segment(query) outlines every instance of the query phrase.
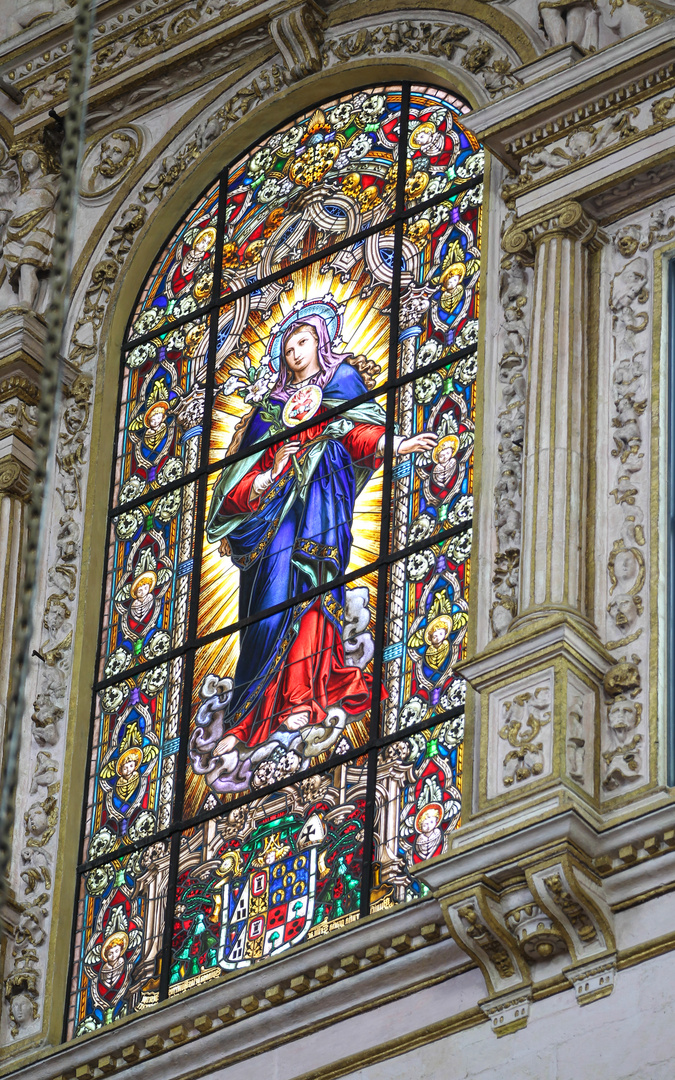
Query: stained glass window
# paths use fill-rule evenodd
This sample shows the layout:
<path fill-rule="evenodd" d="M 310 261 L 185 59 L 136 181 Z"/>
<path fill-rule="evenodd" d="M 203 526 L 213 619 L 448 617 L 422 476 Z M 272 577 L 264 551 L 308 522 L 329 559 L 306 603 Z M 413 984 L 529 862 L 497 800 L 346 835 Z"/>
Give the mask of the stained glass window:
<path fill-rule="evenodd" d="M 307 112 L 265 138 L 220 174 L 171 236 L 142 288 L 123 346 L 103 604 L 93 714 L 68 1023 L 70 1035 L 85 1032 L 382 910 L 420 898 L 423 888 L 410 871 L 440 853 L 460 819 L 464 685 L 454 669 L 465 648 L 469 607 L 477 321 L 483 153 L 461 121 L 469 106 L 445 91 L 403 83 L 356 91 Z"/>

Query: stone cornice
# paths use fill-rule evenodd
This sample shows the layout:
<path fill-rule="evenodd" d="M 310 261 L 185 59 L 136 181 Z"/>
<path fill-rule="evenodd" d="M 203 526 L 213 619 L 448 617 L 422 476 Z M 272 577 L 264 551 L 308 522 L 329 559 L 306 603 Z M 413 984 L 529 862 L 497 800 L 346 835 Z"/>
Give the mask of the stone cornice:
<path fill-rule="evenodd" d="M 123 88 L 126 94 L 136 84 L 142 85 L 170 64 L 176 69 L 192 58 L 198 50 L 202 59 L 211 51 L 226 48 L 239 41 L 239 48 L 254 48 L 268 41 L 271 51 L 274 47 L 268 35 L 268 21 L 276 5 L 275 0 L 259 0 L 243 4 L 210 5 L 207 0 L 169 0 L 168 4 L 154 0 L 142 0 L 141 4 L 130 4 L 121 10 L 115 8 L 102 18 L 99 11 L 92 60 L 90 111 L 102 100 L 110 98 Z M 50 109 L 57 109 L 66 102 L 71 58 L 72 40 L 70 25 L 58 27 L 46 41 L 42 37 L 3 62 L 0 74 L 23 94 L 22 105 L 7 102 L 6 111 L 18 134 L 45 123 Z M 242 53 L 232 50 L 232 56 L 239 60 Z"/>
<path fill-rule="evenodd" d="M 539 243 L 556 235 L 564 235 L 577 240 L 592 251 L 600 250 L 606 240 L 605 236 L 579 203 L 571 200 L 560 205 L 548 206 L 521 217 L 517 217 L 505 232 L 502 241 L 502 245 L 507 254 L 524 256 L 528 261 L 533 261 L 535 249 Z"/>
<path fill-rule="evenodd" d="M 112 1074 L 136 1064 L 142 1073 L 144 1063 L 162 1054 L 162 1075 L 188 1075 L 195 1063 L 194 1052 L 186 1045 L 208 1035 L 204 1048 L 213 1067 L 248 1059 L 285 1041 L 317 1032 L 390 1001 L 416 993 L 468 970 L 467 958 L 451 939 L 436 901 L 429 899 L 419 904 L 392 910 L 353 924 L 343 932 L 312 940 L 280 958 L 231 975 L 189 994 L 183 993 L 150 1011 L 138 1013 L 98 1032 L 42 1054 L 23 1073 L 27 1080 L 53 1080 L 57 1075 L 97 1077 Z M 322 1005 L 313 1010 L 298 999 L 315 995 Z"/>
<path fill-rule="evenodd" d="M 247 0 L 242 4 L 214 0 L 142 0 L 138 3 L 104 4 L 98 11 L 92 58 L 90 114 L 104 101 L 140 89 L 165 74 L 170 64 L 183 86 L 199 84 L 198 72 L 188 69 L 196 62 L 197 50 L 212 72 L 224 70 L 230 60 L 240 60 L 242 53 L 261 48 L 283 60 L 289 82 L 317 69 L 324 21 L 334 35 L 339 25 L 352 23 L 357 12 L 333 6 L 327 16 L 322 9 L 328 5 L 307 0 L 283 4 L 270 0 Z M 23 95 L 21 103 L 4 99 L 4 111 L 18 136 L 46 123 L 50 108 L 61 112 L 66 99 L 72 43 L 70 22 L 60 21 L 54 24 L 41 24 L 36 29 L 8 42 L 4 58 L 0 58 L 0 76 Z M 468 18 L 478 32 L 483 24 L 490 38 L 500 40 L 511 54 L 508 71 L 521 60 L 532 61 L 536 51 L 521 27 L 501 11 L 476 0 L 439 0 L 431 7 L 422 0 L 410 0 L 410 12 L 414 19 L 418 8 L 425 19 L 437 17 L 458 22 Z M 389 0 L 374 1 L 369 7 L 371 18 L 405 17 L 406 11 Z M 516 81 L 504 75 L 496 94 Z M 279 24 L 286 24 L 280 36 Z"/>
<path fill-rule="evenodd" d="M 518 168 L 519 158 L 533 149 L 600 119 L 675 84 L 675 45 L 673 21 L 669 19 L 634 37 L 630 37 L 587 57 L 563 71 L 558 71 L 474 112 L 468 125 L 474 133 L 498 157 L 514 170 Z"/>

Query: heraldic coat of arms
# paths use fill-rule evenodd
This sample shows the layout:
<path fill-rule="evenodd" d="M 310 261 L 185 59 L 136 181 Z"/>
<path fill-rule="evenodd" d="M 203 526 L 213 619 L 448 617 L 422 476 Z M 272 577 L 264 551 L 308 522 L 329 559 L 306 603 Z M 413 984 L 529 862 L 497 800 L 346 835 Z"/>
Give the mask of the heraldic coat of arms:
<path fill-rule="evenodd" d="M 221 927 L 218 955 L 218 965 L 227 970 L 248 966 L 256 960 L 280 953 L 303 940 L 312 924 L 316 891 L 317 849 L 325 835 L 320 818 L 312 816 L 308 819 L 300 832 L 295 837 L 293 828 L 283 828 L 282 819 L 256 830 L 256 843 L 251 858 L 244 864 L 239 850 L 224 858 L 221 871 L 225 876 L 222 886 Z"/>

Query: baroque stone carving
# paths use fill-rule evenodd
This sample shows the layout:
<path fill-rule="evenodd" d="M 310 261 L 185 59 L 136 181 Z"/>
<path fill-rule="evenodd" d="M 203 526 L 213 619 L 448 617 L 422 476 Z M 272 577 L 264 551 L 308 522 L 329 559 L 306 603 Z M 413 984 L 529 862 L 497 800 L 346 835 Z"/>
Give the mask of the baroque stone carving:
<path fill-rule="evenodd" d="M 519 86 L 519 81 L 513 70 L 517 63 L 516 58 L 495 54 L 495 45 L 479 36 L 478 31 L 466 25 L 435 21 L 402 20 L 377 26 L 374 19 L 369 18 L 367 26 L 356 28 L 335 38 L 328 34 L 323 50 L 323 62 L 325 66 L 366 54 L 379 55 L 403 52 L 454 59 L 461 55 L 461 65 L 481 82 L 489 96 L 495 98 Z"/>
<path fill-rule="evenodd" d="M 4 34 L 9 37 L 19 34 L 36 23 L 60 12 L 68 9 L 67 0 L 19 0 L 3 9 L 2 14 L 4 18 Z"/>
<path fill-rule="evenodd" d="M 570 892 L 566 890 L 560 874 L 556 873 L 544 879 L 544 883 L 555 903 L 567 917 L 574 927 L 582 941 L 591 942 L 597 939 L 597 930 L 588 913 L 583 906 Z"/>
<path fill-rule="evenodd" d="M 321 68 L 321 47 L 323 43 L 323 26 L 325 17 L 320 8 L 310 0 L 306 0 L 287 9 L 270 20 L 269 29 L 271 37 L 282 55 L 285 64 L 292 76 L 299 79 Z"/>
<path fill-rule="evenodd" d="M 499 378 L 502 388 L 502 407 L 497 417 L 499 470 L 495 491 L 495 525 L 498 544 L 493 573 L 493 601 L 489 612 L 493 636 L 503 636 L 517 613 L 521 534 L 522 490 L 522 469 L 529 334 L 527 311 L 532 274 L 517 254 L 503 259 L 500 286 L 502 314 Z"/>
<path fill-rule="evenodd" d="M 21 306 L 33 310 L 43 310 L 45 306 L 45 294 L 39 287 L 51 268 L 51 256 L 54 239 L 55 223 L 54 209 L 58 190 L 58 176 L 46 170 L 50 167 L 34 148 L 28 148 L 19 157 L 19 167 L 22 183 L 6 222 L 3 246 L 3 260 L 10 286 L 18 293 L 18 301 Z M 40 290 L 43 295 L 38 299 Z"/>
<path fill-rule="evenodd" d="M 642 770 L 642 733 L 636 730 L 640 725 L 642 718 L 642 704 L 634 700 L 641 692 L 641 681 L 637 663 L 623 660 L 609 669 L 604 678 L 604 687 L 608 702 L 607 713 L 608 744 L 602 755 L 604 766 L 603 788 L 610 792 L 639 777 Z"/>
<path fill-rule="evenodd" d="M 600 154 L 604 149 L 619 143 L 637 132 L 637 128 L 630 119 L 638 115 L 638 108 L 632 107 L 609 116 L 599 122 L 575 129 L 556 144 L 527 152 L 520 158 L 520 171 L 516 181 L 507 181 L 502 187 L 502 195 L 507 202 L 513 199 L 521 189 L 541 180 L 562 169 L 580 164 L 590 158 Z"/>
<path fill-rule="evenodd" d="M 53 531 L 52 550 L 47 577 L 50 586 L 40 622 L 46 637 L 36 649 L 40 672 L 32 716 L 33 742 L 23 751 L 29 755 L 30 780 L 27 806 L 23 815 L 23 840 L 17 877 L 24 891 L 18 900 L 20 915 L 14 934 L 14 966 L 6 976 L 5 993 L 10 1034 L 15 1037 L 29 1033 L 39 1018 L 44 982 L 59 810 L 58 798 L 63 765 L 64 739 L 61 723 L 64 715 L 73 638 L 72 631 L 80 549 L 84 470 L 86 463 L 93 379 L 81 372 L 65 390 L 56 450 L 57 470 L 54 498 L 64 511 Z M 30 949 L 30 965 L 26 961 L 26 949 Z M 27 970 L 31 978 L 22 977 Z"/>
<path fill-rule="evenodd" d="M 499 974 L 505 979 L 513 977 L 516 973 L 511 956 L 497 937 L 481 920 L 479 912 L 473 904 L 469 903 L 457 908 L 457 914 L 461 918 L 466 936 L 474 942 L 488 957 Z"/>
<path fill-rule="evenodd" d="M 38 961 L 37 954 L 33 948 L 28 947 L 13 950 L 13 963 L 4 983 L 4 996 L 8 1009 L 10 1021 L 10 1032 L 15 1039 L 23 1028 L 38 1018 L 38 1003 L 40 974 L 37 967 Z"/>
<path fill-rule="evenodd" d="M 607 649 L 624 653 L 605 678 L 606 718 L 602 735 L 603 791 L 607 796 L 644 779 L 649 757 L 646 753 L 641 683 L 638 664 L 647 661 L 649 643 L 646 633 L 649 597 L 645 586 L 649 576 L 648 557 L 649 499 L 648 478 L 650 423 L 649 414 L 650 382 L 647 358 L 650 338 L 650 263 L 643 253 L 671 231 L 675 223 L 664 208 L 658 208 L 641 221 L 620 225 L 613 238 L 613 258 L 620 262 L 610 277 L 608 299 L 612 325 L 611 418 L 613 438 L 609 492 L 607 578 Z M 625 653 L 627 646 L 635 650 L 628 659 Z"/>
<path fill-rule="evenodd" d="M 550 687 L 546 685 L 535 689 L 533 693 L 525 692 L 516 695 L 512 701 L 505 701 L 502 705 L 503 723 L 499 730 L 499 737 L 507 742 L 512 748 L 503 759 L 503 769 L 502 782 L 506 786 L 541 775 L 544 768 L 544 744 L 539 738 L 542 728 L 550 724 L 551 696 Z"/>
<path fill-rule="evenodd" d="M 527 265 L 533 264 L 536 243 L 546 236 L 561 233 L 578 240 L 592 251 L 598 251 L 606 238 L 595 221 L 588 216 L 581 204 L 571 199 L 552 208 L 548 207 L 515 218 L 504 231 L 502 242 L 503 249 L 510 255 L 518 255 L 523 263 Z"/>
<path fill-rule="evenodd" d="M 568 775 L 575 781 L 582 783 L 584 778 L 585 752 L 586 741 L 583 723 L 583 703 L 580 697 L 575 697 L 568 710 L 567 727 L 567 767 Z"/>
<path fill-rule="evenodd" d="M 570 112 L 552 118 L 544 125 L 533 129 L 509 142 L 506 148 L 511 159 L 512 175 L 502 185 L 502 195 L 512 209 L 516 197 L 556 177 L 580 168 L 650 135 L 655 136 L 675 124 L 674 96 L 671 89 L 675 84 L 675 65 L 669 64 L 643 78 L 630 83 L 619 91 L 611 90 L 595 99 L 588 100 Z M 616 186 L 619 199 L 608 192 L 592 196 L 587 208 L 593 217 L 602 218 L 607 211 L 617 215 L 617 204 L 624 188 L 628 192 L 633 185 L 644 186 L 644 173 Z M 658 166 L 652 173 L 658 173 L 664 167 Z M 670 90 L 669 95 L 663 96 L 663 90 Z"/>
<path fill-rule="evenodd" d="M 125 125 L 116 129 L 91 145 L 87 150 L 83 160 L 80 185 L 80 193 L 86 198 L 94 198 L 108 194 L 126 177 L 140 155 L 143 145 L 143 136 L 139 128 L 133 125 Z"/>
<path fill-rule="evenodd" d="M 180 48 L 187 52 L 194 35 L 218 30 L 226 19 L 237 15 L 237 4 L 221 0 L 186 0 L 180 5 L 162 0 L 141 0 L 141 3 L 131 3 L 97 22 L 97 38 L 91 61 L 91 85 L 94 92 L 99 83 L 110 83 L 111 77 L 120 84 L 141 62 L 146 64 L 170 48 L 179 52 L 165 81 L 166 89 L 172 89 L 201 74 L 231 57 L 239 57 L 253 45 L 262 43 L 268 35 L 266 25 L 237 36 L 235 27 L 233 36 L 202 57 L 181 61 Z M 26 50 L 24 58 L 7 72 L 9 82 L 22 90 L 23 99 L 18 109 L 23 118 L 28 118 L 63 101 L 67 93 L 71 61 L 72 39 L 46 49 L 38 43 L 34 51 Z M 113 112 L 120 110 L 119 99 L 106 102 L 108 118 L 112 104 Z M 143 87 L 138 86 L 140 97 L 146 96 Z M 145 83 L 155 83 L 152 75 Z M 45 77 L 42 72 L 48 68 L 50 73 Z M 51 0 L 35 0 L 46 4 Z"/>
<path fill-rule="evenodd" d="M 552 48 L 573 42 L 583 49 L 591 51 L 598 47 L 598 28 L 599 12 L 594 0 L 544 0 L 538 4 L 541 25 Z"/>
<path fill-rule="evenodd" d="M 643 512 L 637 502 L 639 487 L 638 477 L 644 466 L 642 416 L 647 407 L 646 374 L 643 362 L 644 350 L 640 348 L 642 335 L 647 327 L 650 315 L 640 307 L 647 302 L 648 262 L 643 256 L 637 256 L 626 263 L 614 276 L 611 283 L 609 300 L 613 324 L 615 352 L 613 377 L 615 414 L 612 419 L 615 445 L 611 454 L 616 460 L 616 486 L 611 493 L 623 519 L 620 536 L 614 539 L 608 561 L 608 574 L 610 581 L 608 612 L 618 634 L 617 639 L 607 643 L 609 649 L 623 648 L 644 633 L 638 619 L 643 613 L 643 603 L 640 595 L 645 579 Z"/>
<path fill-rule="evenodd" d="M 460 876 L 458 892 L 453 894 L 452 886 L 444 883 L 437 895 L 453 938 L 481 967 L 489 997 L 481 1006 L 492 1021 L 497 1036 L 526 1024 L 529 1001 L 538 982 L 550 979 L 553 970 L 549 963 L 558 957 L 557 967 L 577 990 L 577 1000 L 584 1005 L 586 1001 L 612 992 L 613 982 L 611 971 L 617 962 L 611 910 L 603 894 L 600 880 L 590 865 L 556 846 L 555 850 L 538 852 L 486 879 L 484 869 Z M 578 979 L 579 973 L 596 969 L 604 974 L 600 983 L 584 986 Z M 524 1011 L 512 1012 L 516 1002 Z"/>

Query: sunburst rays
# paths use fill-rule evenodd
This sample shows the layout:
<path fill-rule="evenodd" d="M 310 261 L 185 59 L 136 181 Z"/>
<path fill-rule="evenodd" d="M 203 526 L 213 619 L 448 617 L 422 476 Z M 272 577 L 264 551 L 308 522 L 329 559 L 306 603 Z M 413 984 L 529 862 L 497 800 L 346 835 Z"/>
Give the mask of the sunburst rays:
<path fill-rule="evenodd" d="M 258 366 L 266 350 L 270 334 L 298 301 L 320 300 L 330 293 L 343 310 L 342 347 L 345 352 L 366 356 L 380 367 L 379 385 L 386 379 L 389 354 L 389 291 L 381 286 L 371 289 L 368 274 L 356 273 L 344 283 L 331 273 L 322 273 L 320 263 L 316 263 L 289 276 L 291 287 L 280 294 L 266 319 L 259 311 L 252 311 L 241 337 L 242 346 L 248 346 L 247 355 L 253 368 Z M 235 624 L 238 618 L 239 572 L 227 555 L 221 556 L 218 543 L 209 544 L 205 539 L 202 560 L 199 607 L 198 634 L 202 636 Z M 380 547 L 382 492 L 382 472 L 377 470 L 356 500 L 352 525 L 353 540 L 348 572 L 358 571 L 376 560 Z M 210 457 L 212 461 L 222 460 L 227 454 L 237 423 L 250 413 L 250 406 L 234 394 L 226 396 L 221 393 L 216 397 L 212 417 Z M 239 635 L 236 631 L 197 650 L 194 675 L 194 695 L 196 708 L 199 688 L 207 674 L 215 672 L 222 676 L 233 676 L 239 652 Z M 186 798 L 191 812 L 195 812 L 206 789 L 202 778 L 189 776 L 186 789 Z M 232 354 L 224 362 L 218 376 L 221 385 L 242 361 Z M 376 573 L 366 573 L 359 583 L 366 585 L 374 598 L 376 588 Z M 219 473 L 215 472 L 208 477 L 206 501 L 207 512 Z M 365 725 L 361 734 L 364 740 L 367 736 Z M 361 295 L 366 288 L 370 295 Z"/>

